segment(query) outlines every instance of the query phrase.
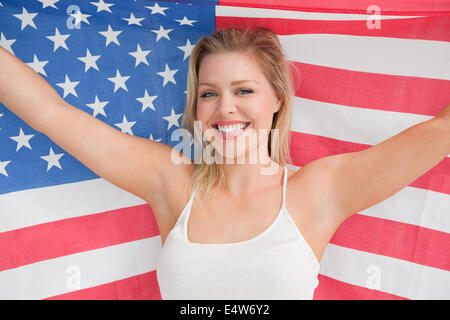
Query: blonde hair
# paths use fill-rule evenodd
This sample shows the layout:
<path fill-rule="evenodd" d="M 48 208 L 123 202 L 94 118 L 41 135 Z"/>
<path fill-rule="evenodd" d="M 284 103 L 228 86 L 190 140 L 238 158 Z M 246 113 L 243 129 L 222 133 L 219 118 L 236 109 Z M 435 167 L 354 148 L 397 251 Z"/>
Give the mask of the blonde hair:
<path fill-rule="evenodd" d="M 292 117 L 292 98 L 295 92 L 293 85 L 294 82 L 288 66 L 298 71 L 295 67 L 285 56 L 277 35 L 269 29 L 264 27 L 232 27 L 225 29 L 218 30 L 211 35 L 200 38 L 193 50 L 190 57 L 187 84 L 187 96 L 181 126 L 189 131 L 194 138 L 194 123 L 197 119 L 198 75 L 200 65 L 204 57 L 209 54 L 235 52 L 249 52 L 256 58 L 264 75 L 272 87 L 277 97 L 281 102 L 280 108 L 274 115 L 271 129 L 278 129 L 279 137 L 279 145 L 278 156 L 271 155 L 271 140 L 269 135 L 268 151 L 272 160 L 282 166 L 291 162 L 289 149 L 290 141 L 290 132 Z M 220 165 L 215 163 L 209 164 L 203 161 L 195 166 L 189 186 L 189 193 L 195 192 L 203 200 L 210 200 L 210 191 L 215 185 L 224 186 L 224 175 Z M 201 136 L 203 151 L 209 145 L 209 141 L 204 141 Z"/>

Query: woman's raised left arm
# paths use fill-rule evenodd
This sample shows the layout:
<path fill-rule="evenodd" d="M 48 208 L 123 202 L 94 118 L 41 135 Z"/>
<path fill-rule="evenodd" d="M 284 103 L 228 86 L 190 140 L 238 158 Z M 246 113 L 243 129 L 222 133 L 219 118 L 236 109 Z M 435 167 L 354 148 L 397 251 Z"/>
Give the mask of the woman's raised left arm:
<path fill-rule="evenodd" d="M 437 115 L 431 119 L 415 125 L 380 143 L 364 150 L 356 152 L 340 154 L 333 156 L 337 164 L 329 175 L 330 179 L 329 206 L 333 215 L 341 222 L 351 215 L 370 207 L 388 198 L 410 184 L 435 166 L 450 154 L 450 104 Z"/>

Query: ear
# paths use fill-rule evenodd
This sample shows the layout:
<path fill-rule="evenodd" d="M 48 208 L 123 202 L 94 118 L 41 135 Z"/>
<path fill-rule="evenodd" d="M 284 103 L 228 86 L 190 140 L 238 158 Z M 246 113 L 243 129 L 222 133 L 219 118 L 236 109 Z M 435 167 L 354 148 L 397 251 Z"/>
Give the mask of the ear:
<path fill-rule="evenodd" d="M 281 107 L 282 104 L 281 100 L 276 100 L 276 101 L 273 106 L 273 113 L 275 113 L 279 111 Z"/>

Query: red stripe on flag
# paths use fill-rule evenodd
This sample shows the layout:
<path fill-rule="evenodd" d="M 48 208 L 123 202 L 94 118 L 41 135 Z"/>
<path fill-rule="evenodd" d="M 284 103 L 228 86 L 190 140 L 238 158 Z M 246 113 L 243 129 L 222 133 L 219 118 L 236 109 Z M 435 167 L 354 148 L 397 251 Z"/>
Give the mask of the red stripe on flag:
<path fill-rule="evenodd" d="M 344 282 L 319 274 L 318 278 L 319 280 L 319 284 L 315 291 L 313 299 L 316 300 L 409 300 L 409 299 L 384 292 L 363 287 L 354 285 Z"/>
<path fill-rule="evenodd" d="M 431 116 L 437 115 L 450 100 L 450 81 L 437 79 L 389 75 L 354 71 L 295 62 L 293 63 L 300 73 L 300 79 L 295 71 L 291 70 L 296 90 L 295 96 L 313 100 L 347 106 L 366 108 L 377 110 L 417 114 Z"/>
<path fill-rule="evenodd" d="M 0 271 L 36 262 L 76 253 L 147 238 L 159 235 L 159 230 L 153 213 L 149 205 L 139 205 L 131 207 L 51 222 L 0 233 Z"/>
<path fill-rule="evenodd" d="M 380 28 L 368 28 L 367 24 L 368 20 L 320 20 L 296 19 L 274 18 L 258 18 L 222 16 L 216 16 L 216 29 L 223 29 L 228 27 L 237 26 L 247 27 L 256 26 L 261 26 L 269 28 L 279 35 L 306 34 L 339 34 L 359 36 L 381 37 L 443 41 L 450 41 L 450 33 L 441 32 L 442 29 L 450 30 L 450 17 L 446 16 L 440 16 L 413 18 L 389 19 L 379 19 Z"/>
<path fill-rule="evenodd" d="M 361 151 L 371 146 L 367 145 L 343 141 L 338 140 L 331 138 L 291 131 L 291 135 L 290 154 L 294 165 L 302 167 L 312 161 L 328 156 L 337 154 Z M 446 157 L 435 166 L 410 184 L 410 186 L 443 193 L 450 194 L 450 180 L 449 176 L 450 168 L 450 158 Z"/>
<path fill-rule="evenodd" d="M 450 255 L 443 252 L 443 248 L 447 248 L 450 241 L 450 234 L 435 230 L 415 225 L 398 222 L 390 220 L 367 216 L 360 214 L 354 214 L 344 221 L 337 230 L 329 242 L 332 244 L 358 250 L 391 257 L 404 260 L 423 265 L 450 271 Z M 378 240 L 374 241 L 374 236 Z"/>
<path fill-rule="evenodd" d="M 105 284 L 93 287 L 75 291 L 47 298 L 43 300 L 161 300 L 160 290 L 156 276 L 156 271 L 152 271 L 143 274 Z"/>
<path fill-rule="evenodd" d="M 233 6 L 263 8 L 302 11 L 326 12 L 335 13 L 352 13 L 367 14 L 367 10 L 369 6 L 374 5 L 378 6 L 381 10 L 380 14 L 385 15 L 413 15 L 424 14 L 433 15 L 446 14 L 450 13 L 447 0 L 435 0 L 432 5 L 427 1 L 401 1 L 379 0 L 375 3 L 371 1 L 361 0 L 343 0 L 339 1 L 331 0 L 313 0 L 307 1 L 289 0 L 278 1 L 274 0 L 247 0 L 243 1 L 233 0 L 219 0 L 219 4 L 223 6 Z M 199 3 L 195 1 L 188 2 Z"/>

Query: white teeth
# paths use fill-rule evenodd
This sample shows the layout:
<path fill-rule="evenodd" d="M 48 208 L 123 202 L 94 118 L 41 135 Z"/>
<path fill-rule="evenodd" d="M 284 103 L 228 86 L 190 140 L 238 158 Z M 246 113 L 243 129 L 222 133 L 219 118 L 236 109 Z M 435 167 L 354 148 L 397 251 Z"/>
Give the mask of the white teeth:
<path fill-rule="evenodd" d="M 228 133 L 237 130 L 241 130 L 245 128 L 246 124 L 234 124 L 236 125 L 226 126 L 222 126 L 218 125 L 218 129 L 220 132 L 224 132 Z"/>

